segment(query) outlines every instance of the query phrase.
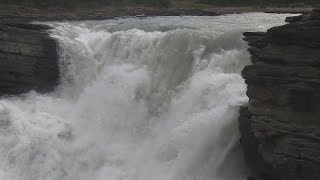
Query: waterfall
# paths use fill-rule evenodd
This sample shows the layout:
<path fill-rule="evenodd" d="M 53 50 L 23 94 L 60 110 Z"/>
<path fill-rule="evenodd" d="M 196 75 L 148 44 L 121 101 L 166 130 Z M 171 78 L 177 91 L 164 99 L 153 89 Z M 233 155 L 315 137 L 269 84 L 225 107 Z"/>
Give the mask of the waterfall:
<path fill-rule="evenodd" d="M 223 179 L 246 179 L 247 173 L 240 146 L 237 120 L 239 107 L 247 103 L 246 86 L 240 74 L 244 66 L 250 64 L 246 43 L 242 39 L 242 31 L 262 31 L 274 26 L 281 25 L 286 14 L 247 13 L 213 17 L 162 17 L 115 19 L 102 21 L 45 22 L 53 27 L 50 33 L 59 43 L 61 83 L 54 92 L 47 94 L 31 92 L 18 97 L 2 98 L 0 102 L 0 179 L 19 180 L 84 180 L 88 179 L 101 180 L 200 180 Z"/>

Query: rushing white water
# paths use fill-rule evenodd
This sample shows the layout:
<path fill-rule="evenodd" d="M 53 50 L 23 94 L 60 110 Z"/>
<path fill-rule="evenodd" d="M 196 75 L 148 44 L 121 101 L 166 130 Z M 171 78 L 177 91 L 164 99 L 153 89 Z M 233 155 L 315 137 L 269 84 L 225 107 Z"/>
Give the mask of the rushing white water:
<path fill-rule="evenodd" d="M 239 107 L 247 102 L 246 86 L 240 74 L 243 67 L 249 63 L 246 43 L 241 40 L 242 32 L 262 30 L 281 24 L 287 15 L 255 13 L 214 17 L 156 17 L 140 19 L 131 18 L 115 20 L 50 23 L 54 28 L 51 33 L 58 40 L 60 47 L 61 84 L 55 92 L 43 95 L 31 92 L 20 97 L 0 99 L 0 179 L 19 180 L 148 180 L 198 180 L 221 179 L 245 179 L 247 174 L 240 149 L 237 119 Z"/>

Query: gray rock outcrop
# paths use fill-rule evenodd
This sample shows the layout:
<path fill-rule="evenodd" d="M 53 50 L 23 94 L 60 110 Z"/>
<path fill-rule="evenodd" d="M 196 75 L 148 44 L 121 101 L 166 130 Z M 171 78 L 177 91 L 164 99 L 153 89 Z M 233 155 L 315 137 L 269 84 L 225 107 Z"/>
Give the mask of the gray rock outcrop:
<path fill-rule="evenodd" d="M 55 40 L 51 38 L 47 32 L 46 32 L 50 27 L 43 25 L 38 25 L 19 22 L 5 21 L 0 22 L 0 95 L 11 95 L 23 93 L 33 89 L 37 90 L 39 92 L 46 92 L 54 89 L 58 82 L 59 72 L 57 61 L 58 57 L 57 52 L 57 46 Z"/>
<path fill-rule="evenodd" d="M 256 179 L 266 179 L 293 180 L 297 179 L 312 180 L 320 179 L 320 15 L 319 11 L 315 11 L 310 15 L 305 15 L 287 18 L 286 21 L 291 23 L 282 26 L 269 29 L 266 33 L 262 32 L 250 32 L 244 33 L 244 40 L 248 42 L 250 47 L 248 50 L 251 55 L 252 64 L 244 68 L 242 75 L 248 86 L 247 94 L 249 98 L 249 106 L 241 108 L 239 121 L 241 134 L 242 134 L 241 141 L 247 163 L 252 170 Z"/>

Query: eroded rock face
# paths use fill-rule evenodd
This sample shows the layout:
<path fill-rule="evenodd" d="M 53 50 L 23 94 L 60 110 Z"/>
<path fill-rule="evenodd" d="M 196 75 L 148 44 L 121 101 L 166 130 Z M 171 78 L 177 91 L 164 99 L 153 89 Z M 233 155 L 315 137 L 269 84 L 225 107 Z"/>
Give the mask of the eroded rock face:
<path fill-rule="evenodd" d="M 0 95 L 8 95 L 24 93 L 32 89 L 34 89 L 40 92 L 46 92 L 52 90 L 57 84 L 59 75 L 59 71 L 57 63 L 58 56 L 57 53 L 57 48 L 55 40 L 51 38 L 47 32 L 46 32 L 50 27 L 42 25 L 36 25 L 19 22 L 2 21 L 4 22 L 0 22 Z"/>
<path fill-rule="evenodd" d="M 252 169 L 255 176 L 261 179 L 282 179 L 286 180 L 303 179 L 320 179 L 320 11 L 315 11 L 310 15 L 306 15 L 286 19 L 290 24 L 269 29 L 266 33 L 260 32 L 252 32 L 244 33 L 244 40 L 248 42 L 251 47 L 247 50 L 250 52 L 253 65 L 250 65 L 244 68 L 242 75 L 245 79 L 248 86 L 247 94 L 250 98 L 248 107 L 241 108 L 239 122 L 242 136 L 241 141 L 248 166 Z"/>

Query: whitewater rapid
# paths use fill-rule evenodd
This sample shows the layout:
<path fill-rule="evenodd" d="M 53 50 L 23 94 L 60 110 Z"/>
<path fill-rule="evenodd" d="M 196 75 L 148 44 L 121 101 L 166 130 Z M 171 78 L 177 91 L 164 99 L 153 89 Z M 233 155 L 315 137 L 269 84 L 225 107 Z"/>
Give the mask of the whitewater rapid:
<path fill-rule="evenodd" d="M 213 17 L 165 17 L 133 18 L 99 21 L 59 22 L 47 22 L 52 26 L 51 35 L 58 40 L 60 57 L 59 63 L 61 76 L 60 84 L 54 92 L 47 94 L 41 94 L 30 92 L 19 97 L 1 98 L 0 103 L 0 179 L 7 180 L 182 180 L 244 179 L 248 174 L 242 155 L 240 146 L 237 120 L 239 107 L 247 103 L 246 86 L 240 74 L 244 66 L 250 64 L 250 58 L 246 50 L 247 46 L 242 39 L 242 31 L 264 31 L 268 28 L 282 24 L 287 14 L 248 13 Z"/>

